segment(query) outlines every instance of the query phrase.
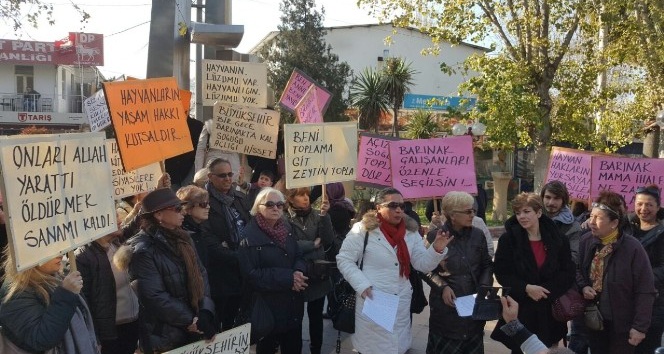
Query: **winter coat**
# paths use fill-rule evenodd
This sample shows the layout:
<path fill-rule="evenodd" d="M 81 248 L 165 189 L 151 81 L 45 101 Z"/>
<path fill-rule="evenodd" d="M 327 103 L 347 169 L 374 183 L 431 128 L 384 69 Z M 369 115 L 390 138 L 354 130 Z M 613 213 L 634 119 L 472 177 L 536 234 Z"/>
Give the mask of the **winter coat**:
<path fill-rule="evenodd" d="M 328 249 L 332 244 L 334 237 L 330 216 L 328 215 L 321 216 L 319 210 L 312 210 L 305 216 L 298 216 L 293 213 L 288 213 L 287 216 L 292 225 L 293 235 L 297 241 L 299 247 L 308 266 L 306 275 L 310 277 L 308 282 L 308 286 L 304 292 L 304 297 L 305 301 L 312 301 L 324 297 L 332 288 L 332 281 L 328 273 L 328 277 L 324 279 L 314 279 L 313 273 L 313 262 L 317 260 L 326 260 L 325 249 Z M 316 238 L 321 238 L 320 247 L 314 248 L 314 242 Z"/>
<path fill-rule="evenodd" d="M 293 272 L 298 271 L 304 271 L 306 266 L 296 240 L 290 232 L 283 247 L 276 244 L 261 229 L 253 218 L 245 229 L 245 237 L 241 243 L 238 251 L 241 269 L 247 280 L 250 290 L 260 293 L 274 316 L 275 333 L 282 333 L 301 325 L 304 310 L 302 293 L 293 291 Z M 245 296 L 250 299 L 249 294 Z"/>
<path fill-rule="evenodd" d="M 604 319 L 612 321 L 614 333 L 626 334 L 632 328 L 642 333 L 646 333 L 650 325 L 653 305 L 656 294 L 651 266 L 646 252 L 638 241 L 630 235 L 622 234 L 614 244 L 614 248 L 605 265 L 603 287 L 599 300 L 600 304 L 599 309 Z M 590 267 L 596 251 L 600 248 L 601 242 L 589 232 L 582 236 L 579 250 L 580 262 L 576 280 L 579 290 L 592 285 L 590 278 Z"/>
<path fill-rule="evenodd" d="M 569 242 L 572 259 L 575 264 L 578 264 L 578 256 L 579 244 L 581 236 L 583 232 L 580 225 L 577 221 L 574 221 L 570 224 L 565 224 L 561 222 L 556 220 L 554 222 L 558 227 L 561 234 L 567 237 Z"/>
<path fill-rule="evenodd" d="M 187 271 L 183 260 L 169 244 L 159 229 L 153 233 L 143 230 L 127 241 L 132 252 L 118 252 L 116 256 L 127 255 L 131 260 L 125 260 L 129 265 L 129 273 L 138 295 L 140 304 L 139 320 L 140 324 L 140 341 L 143 352 L 148 353 L 171 350 L 199 339 L 186 330 L 198 314 L 194 310 L 189 303 L 188 292 Z M 206 271 L 198 257 L 197 261 L 204 283 L 204 297 L 199 304 L 199 310 L 206 310 L 215 313 L 209 290 Z M 189 240 L 193 247 L 193 241 Z"/>
<path fill-rule="evenodd" d="M 560 233 L 554 222 L 543 214 L 539 219 L 539 229 L 546 253 L 546 258 L 541 268 L 537 268 L 536 261 L 528 237 L 528 233 L 518 222 L 514 215 L 505 222 L 505 232 L 499 239 L 494 261 L 494 271 L 496 279 L 501 286 L 510 288 L 509 295 L 519 303 L 519 320 L 548 346 L 558 342 L 567 334 L 567 328 L 566 323 L 555 320 L 552 315 L 552 302 L 566 292 L 574 284 L 575 266 L 571 257 L 571 253 L 568 239 Z M 506 323 L 501 318 L 491 336 L 494 340 L 498 340 L 511 349 L 518 349 L 518 345 L 501 331 L 500 327 Z M 550 292 L 545 300 L 535 301 L 527 295 L 526 288 L 528 284 L 542 286 Z"/>
<path fill-rule="evenodd" d="M 485 321 L 476 321 L 469 317 L 459 317 L 456 309 L 445 304 L 442 298 L 444 287 L 449 286 L 457 298 L 478 293 L 479 286 L 493 286 L 493 263 L 487 249 L 484 235 L 482 231 L 474 227 L 464 228 L 460 233 L 451 228 L 451 224 L 447 223 L 444 228 L 450 231 L 455 238 L 448 247 L 448 255 L 445 261 L 441 262 L 435 270 L 427 274 L 424 279 L 431 287 L 429 299 L 430 312 L 429 321 L 430 331 L 444 337 L 459 340 L 465 340 L 483 332 Z M 432 230 L 427 235 L 427 240 L 432 243 L 438 230 Z"/>
<path fill-rule="evenodd" d="M 207 220 L 200 223 L 196 223 L 190 215 L 186 215 L 183 222 L 182 227 L 185 231 L 187 231 L 193 240 L 198 257 L 208 273 L 208 279 L 210 271 L 209 267 L 209 252 L 206 246 L 205 241 L 203 237 L 203 228 L 207 221 Z"/>
<path fill-rule="evenodd" d="M 395 249 L 388 242 L 380 229 L 375 211 L 364 215 L 362 222 L 355 223 L 345 239 L 336 258 L 338 267 L 343 276 L 356 291 L 355 330 L 352 340 L 355 349 L 364 354 L 403 354 L 410 348 L 412 339 L 410 313 L 412 290 L 410 280 L 399 275 L 399 265 Z M 361 313 L 365 301 L 360 295 L 368 287 L 399 296 L 399 304 L 392 334 Z M 427 273 L 433 270 L 444 258 L 447 252 L 437 253 L 432 246 L 427 250 L 418 231 L 417 223 L 408 218 L 405 238 L 408 246 L 411 263 L 416 270 Z M 368 231 L 368 241 L 364 258 L 362 254 L 365 235 Z M 362 257 L 364 259 L 362 271 L 358 265 Z"/>
<path fill-rule="evenodd" d="M 659 224 L 655 227 L 647 232 L 640 232 L 640 223 L 638 217 L 633 214 L 628 217 L 633 230 L 633 235 L 637 238 L 644 248 L 648 256 L 653 272 L 655 287 L 659 295 L 655 300 L 655 307 L 664 310 L 664 220 L 659 219 Z"/>

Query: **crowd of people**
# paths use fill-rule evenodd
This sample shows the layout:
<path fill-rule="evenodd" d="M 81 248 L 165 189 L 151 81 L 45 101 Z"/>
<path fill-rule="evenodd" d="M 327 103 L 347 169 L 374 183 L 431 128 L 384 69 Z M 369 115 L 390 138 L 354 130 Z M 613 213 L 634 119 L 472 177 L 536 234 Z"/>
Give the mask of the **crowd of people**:
<path fill-rule="evenodd" d="M 331 294 L 334 283 L 343 277 L 356 292 L 354 348 L 362 354 L 402 354 L 411 347 L 412 303 L 417 296 L 413 282 L 425 281 L 430 286 L 427 354 L 484 353 L 485 320 L 458 314 L 456 300 L 498 283 L 510 296 L 502 299 L 504 312 L 490 336 L 514 353 L 652 353 L 660 346 L 664 326 L 664 300 L 657 296 L 664 288 L 664 228 L 660 189 L 654 185 L 637 189 L 631 215 L 621 195 L 606 190 L 587 208 L 586 221 L 575 217 L 565 184 L 550 180 L 539 193 L 519 193 L 511 202 L 514 215 L 506 221 L 494 255 L 493 240 L 477 209 L 484 209 L 486 201 L 464 192 L 448 192 L 440 202 L 431 202 L 426 216 L 432 224 L 423 226 L 398 189 L 386 188 L 358 209 L 347 197 L 341 182 L 313 188 L 286 189 L 272 170 L 255 171 L 254 182 L 238 183 L 240 161 L 212 156 L 194 185 L 172 185 L 167 175 L 152 192 L 123 199 L 116 205 L 119 230 L 76 250 L 74 259 L 57 258 L 19 273 L 7 248 L 4 252 L 4 282 L 0 295 L 0 324 L 4 339 L 25 352 L 130 354 L 138 350 L 148 354 L 168 351 L 196 341 L 213 339 L 217 333 L 237 327 L 258 302 L 269 309 L 274 325 L 254 339 L 257 354 L 301 354 L 303 331 L 308 331 L 310 354 L 322 353 L 324 320 L 335 299 Z M 553 303 L 572 288 L 601 314 L 600 322 L 590 325 L 583 314 L 566 324 L 552 316 Z M 378 291 L 398 296 L 394 328 L 390 331 L 372 321 L 361 309 Z M 308 328 L 303 328 L 305 311 L 308 317 Z"/>

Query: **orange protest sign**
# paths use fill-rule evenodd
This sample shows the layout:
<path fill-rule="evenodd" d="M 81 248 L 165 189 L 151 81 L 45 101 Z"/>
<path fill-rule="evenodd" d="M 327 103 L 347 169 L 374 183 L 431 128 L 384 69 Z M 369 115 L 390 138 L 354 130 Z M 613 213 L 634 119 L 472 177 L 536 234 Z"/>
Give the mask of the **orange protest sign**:
<path fill-rule="evenodd" d="M 118 82 L 105 82 L 103 86 L 124 169 L 130 171 L 175 156 L 188 152 L 193 150 L 189 131 L 186 121 L 187 117 L 184 111 L 182 103 L 182 95 L 175 78 L 155 78 L 142 80 L 133 80 Z"/>
<path fill-rule="evenodd" d="M 188 116 L 190 110 L 192 93 L 191 91 L 180 89 L 181 101 L 184 108 L 185 117 Z"/>

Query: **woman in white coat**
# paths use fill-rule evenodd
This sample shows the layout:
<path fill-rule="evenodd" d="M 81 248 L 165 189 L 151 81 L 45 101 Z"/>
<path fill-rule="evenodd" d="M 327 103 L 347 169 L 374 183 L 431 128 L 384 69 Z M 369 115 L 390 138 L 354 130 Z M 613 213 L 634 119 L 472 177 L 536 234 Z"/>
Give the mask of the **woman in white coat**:
<path fill-rule="evenodd" d="M 336 258 L 338 267 L 343 276 L 357 292 L 355 315 L 355 333 L 351 340 L 356 350 L 363 354 L 403 354 L 410 348 L 411 340 L 410 306 L 412 293 L 411 285 L 409 280 L 410 264 L 417 270 L 427 273 L 431 271 L 445 258 L 447 251 L 446 246 L 454 238 L 445 232 L 440 232 L 429 249 L 425 248 L 416 223 L 412 222 L 407 226 L 407 220 L 411 220 L 404 214 L 404 202 L 401 193 L 393 188 L 385 188 L 377 196 L 376 211 L 367 212 L 360 222 L 356 223 L 346 237 Z M 394 328 L 391 333 L 376 324 L 362 313 L 365 297 L 372 298 L 372 289 L 400 296 Z M 364 238 L 367 233 L 369 239 L 363 256 Z M 357 266 L 364 257 L 362 270 Z"/>

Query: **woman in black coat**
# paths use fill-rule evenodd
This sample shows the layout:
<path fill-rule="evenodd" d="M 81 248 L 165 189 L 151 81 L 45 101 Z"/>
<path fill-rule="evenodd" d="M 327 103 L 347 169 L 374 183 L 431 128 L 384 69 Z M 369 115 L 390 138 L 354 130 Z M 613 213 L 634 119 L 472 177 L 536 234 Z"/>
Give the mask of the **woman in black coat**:
<path fill-rule="evenodd" d="M 263 338 L 258 338 L 256 354 L 272 354 L 278 342 L 282 354 L 300 354 L 302 347 L 302 319 L 304 310 L 302 292 L 307 286 L 307 279 L 303 273 L 306 266 L 296 240 L 292 235 L 289 223 L 282 217 L 285 199 L 282 193 L 272 188 L 265 188 L 258 194 L 251 211 L 253 217 L 244 230 L 244 237 L 238 252 L 241 269 L 247 280 L 251 291 L 262 297 L 274 318 L 274 329 Z M 248 298 L 251 294 L 245 294 Z"/>
<path fill-rule="evenodd" d="M 519 320 L 543 342 L 546 346 L 550 347 L 558 343 L 567 333 L 566 323 L 555 320 L 552 315 L 552 303 L 572 286 L 575 278 L 575 269 L 568 240 L 560 234 L 554 222 L 542 213 L 543 204 L 541 198 L 533 193 L 520 193 L 511 204 L 515 215 L 505 222 L 505 233 L 500 237 L 494 261 L 494 271 L 497 281 L 504 287 L 510 287 L 509 295 L 520 304 Z M 502 332 L 499 328 L 506 323 L 501 318 L 490 337 L 503 343 L 515 353 L 521 353 L 518 344 Z"/>

